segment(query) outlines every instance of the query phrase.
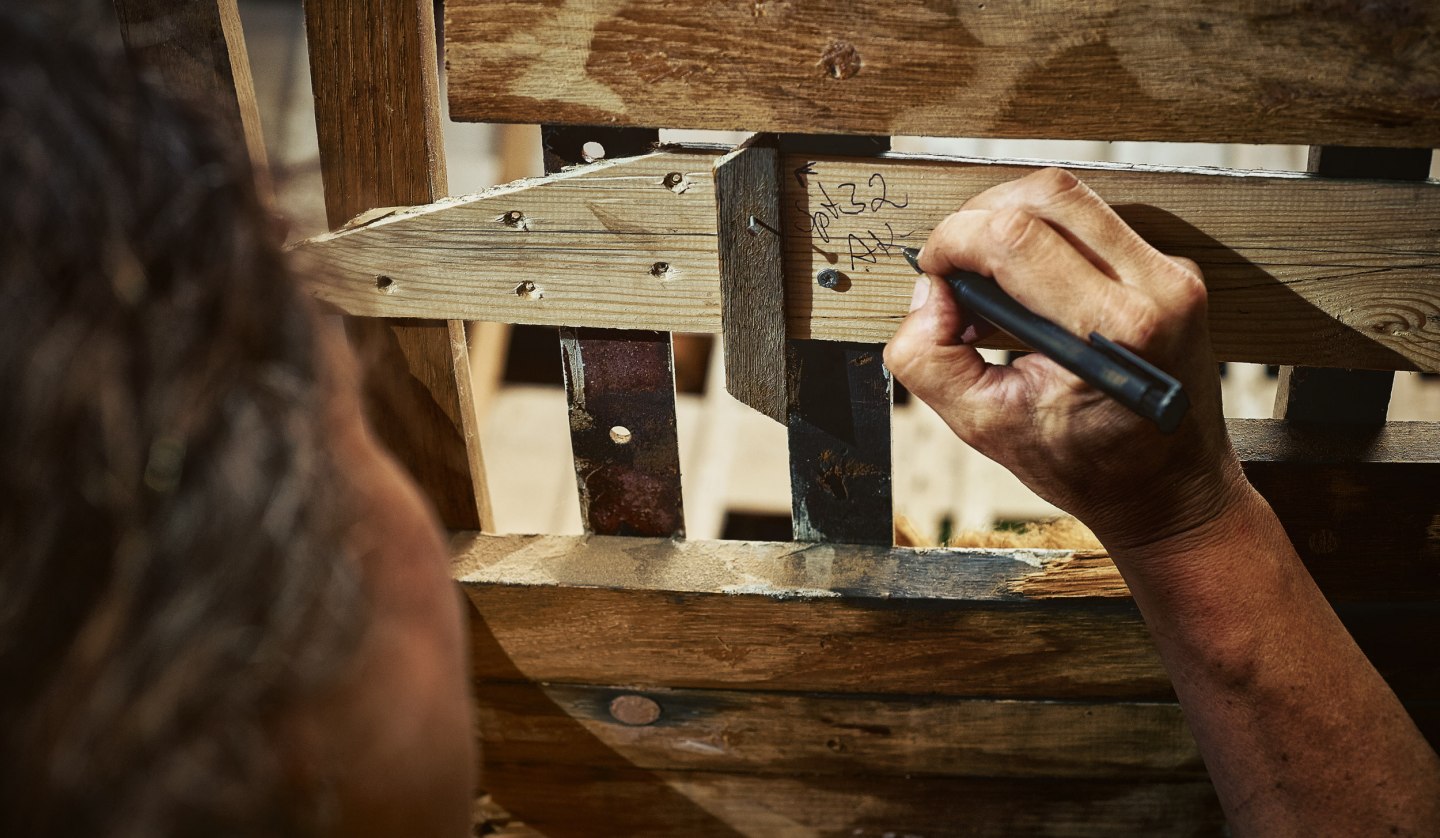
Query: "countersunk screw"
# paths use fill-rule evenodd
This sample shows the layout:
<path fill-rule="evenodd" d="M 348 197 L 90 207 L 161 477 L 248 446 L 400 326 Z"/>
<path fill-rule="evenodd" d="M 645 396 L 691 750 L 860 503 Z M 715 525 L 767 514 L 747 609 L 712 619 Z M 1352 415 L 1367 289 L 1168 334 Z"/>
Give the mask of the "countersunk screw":
<path fill-rule="evenodd" d="M 840 285 L 843 277 L 839 271 L 833 268 L 827 268 L 818 272 L 817 277 L 817 281 L 820 286 L 829 289 L 835 289 Z"/>

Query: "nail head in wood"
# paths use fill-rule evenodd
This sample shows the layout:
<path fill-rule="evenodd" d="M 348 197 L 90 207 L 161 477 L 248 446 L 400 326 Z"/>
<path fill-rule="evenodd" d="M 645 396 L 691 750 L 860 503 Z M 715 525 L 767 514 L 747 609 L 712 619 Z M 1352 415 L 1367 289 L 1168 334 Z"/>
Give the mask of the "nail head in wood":
<path fill-rule="evenodd" d="M 642 726 L 649 725 L 658 720 L 661 714 L 661 708 L 655 701 L 644 696 L 633 694 L 617 696 L 609 703 L 609 710 L 613 718 L 624 724 L 634 726 Z"/>
<path fill-rule="evenodd" d="M 718 231 L 718 257 L 721 293 L 721 326 L 727 390 L 734 398 L 776 421 L 785 423 L 785 307 L 781 225 L 781 164 L 775 137 L 758 134 L 715 163 L 714 182 Z M 758 235 L 762 229 L 777 233 L 769 236 Z"/>

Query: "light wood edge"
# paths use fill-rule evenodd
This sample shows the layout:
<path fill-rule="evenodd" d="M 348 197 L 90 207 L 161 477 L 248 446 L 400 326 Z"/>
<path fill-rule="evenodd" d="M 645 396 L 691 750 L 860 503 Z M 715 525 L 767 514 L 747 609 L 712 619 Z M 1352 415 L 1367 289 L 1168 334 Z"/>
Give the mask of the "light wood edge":
<path fill-rule="evenodd" d="M 875 598 L 888 600 L 953 599 L 996 602 L 1078 597 L 1127 598 L 1129 593 L 1115 572 L 1097 572 L 1093 563 L 1085 564 L 1089 585 L 1043 584 L 1031 577 L 1071 576 L 1077 558 L 1094 558 L 1098 554 L 1061 550 L 1008 550 L 887 548 L 874 546 L 772 542 L 677 540 L 608 536 L 495 535 L 465 532 L 452 536 L 452 577 L 462 585 L 558 586 L 759 596 L 777 599 Z"/>

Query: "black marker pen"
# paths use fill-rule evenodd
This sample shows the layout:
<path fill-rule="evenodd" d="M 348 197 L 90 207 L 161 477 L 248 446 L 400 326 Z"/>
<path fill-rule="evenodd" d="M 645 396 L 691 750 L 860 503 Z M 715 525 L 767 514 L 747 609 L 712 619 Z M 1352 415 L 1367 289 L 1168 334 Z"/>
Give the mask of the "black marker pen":
<path fill-rule="evenodd" d="M 966 271 L 958 271 L 944 278 L 956 299 L 968 311 L 978 315 L 1048 357 L 1086 382 L 1141 416 L 1154 422 L 1162 433 L 1172 433 L 1179 425 L 1189 407 L 1189 401 L 1179 381 L 1133 353 L 1096 332 L 1091 332 L 1088 342 L 1025 307 L 1003 290 L 993 278 Z M 907 247 L 902 251 L 914 270 L 923 274 L 917 260 L 919 250 Z"/>

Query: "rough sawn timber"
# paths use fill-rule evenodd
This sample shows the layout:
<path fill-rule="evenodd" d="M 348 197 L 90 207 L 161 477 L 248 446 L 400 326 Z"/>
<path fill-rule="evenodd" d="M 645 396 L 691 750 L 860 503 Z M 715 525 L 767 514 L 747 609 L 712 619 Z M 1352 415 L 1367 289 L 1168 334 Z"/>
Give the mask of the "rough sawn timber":
<path fill-rule="evenodd" d="M 331 265 L 316 276 L 312 292 L 349 313 L 367 316 L 457 318 L 523 323 L 716 333 L 722 328 L 711 149 L 668 149 L 396 212 L 364 225 L 319 237 L 300 246 Z M 1088 165 L 1073 169 L 1156 247 L 1200 262 L 1209 286 L 1213 343 L 1219 360 L 1364 368 L 1440 370 L 1440 187 L 1430 183 L 1343 182 L 1302 175 Z M 1035 164 L 888 155 L 880 158 L 784 159 L 783 165 L 788 337 L 869 342 L 887 341 L 906 312 L 915 278 L 898 247 L 922 242 L 934 225 L 979 191 L 1036 170 Z M 835 291 L 817 286 L 815 274 L 825 267 L 838 267 L 846 280 Z"/>
<path fill-rule="evenodd" d="M 1440 146 L 1440 5 L 1422 2 L 1166 0 L 1137 5 L 1120 0 L 968 3 L 900 0 L 837 3 L 818 0 L 671 3 L 657 0 L 454 0 L 445 4 L 450 111 L 455 119 L 494 122 L 548 122 L 759 131 L 942 136 L 1412 146 Z"/>
<path fill-rule="evenodd" d="M 433 201 L 445 195 L 447 187 L 440 117 L 433 6 L 429 0 L 382 0 L 354 5 L 345 0 L 306 0 L 305 11 L 318 140 L 328 220 L 333 229 L 372 208 Z M 447 527 L 489 529 L 493 524 L 479 440 L 464 323 L 454 317 L 418 315 L 435 322 L 350 320 L 346 328 L 367 363 L 367 405 L 370 422 L 386 445 L 412 474 Z M 382 281 L 371 275 L 370 288 Z"/>
<path fill-rule="evenodd" d="M 1048 571 L 1046 555 L 1063 567 L 1064 551 L 1039 555 L 1021 552 L 933 551 L 826 544 L 672 541 L 608 537 L 460 535 L 456 536 L 452 571 L 484 622 L 474 656 L 477 677 L 565 682 L 707 689 L 722 688 L 1044 699 L 1170 700 L 1173 693 L 1139 613 L 1126 596 L 1080 597 L 1027 583 Z M 1440 628 L 1440 609 L 1430 602 L 1372 604 L 1339 602 L 1337 611 L 1364 651 L 1403 701 L 1440 699 L 1440 649 L 1426 639 Z"/>

